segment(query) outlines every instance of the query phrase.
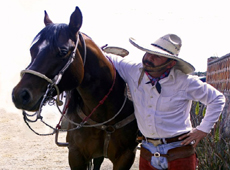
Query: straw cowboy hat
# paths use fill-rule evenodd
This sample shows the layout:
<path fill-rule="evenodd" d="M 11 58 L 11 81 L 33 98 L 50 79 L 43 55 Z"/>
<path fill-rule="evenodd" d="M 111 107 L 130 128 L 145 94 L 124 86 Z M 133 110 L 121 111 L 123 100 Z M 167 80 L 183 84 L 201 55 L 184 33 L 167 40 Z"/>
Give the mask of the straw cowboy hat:
<path fill-rule="evenodd" d="M 130 43 L 139 49 L 148 53 L 154 54 L 168 58 L 169 58 L 173 59 L 177 61 L 176 65 L 174 67 L 180 70 L 186 74 L 187 74 L 191 73 L 195 71 L 195 68 L 189 63 L 178 57 L 180 49 L 182 45 L 181 39 L 176 35 L 174 34 L 168 34 L 164 36 L 152 43 L 142 43 L 138 42 L 133 38 L 131 38 L 129 39 Z"/>

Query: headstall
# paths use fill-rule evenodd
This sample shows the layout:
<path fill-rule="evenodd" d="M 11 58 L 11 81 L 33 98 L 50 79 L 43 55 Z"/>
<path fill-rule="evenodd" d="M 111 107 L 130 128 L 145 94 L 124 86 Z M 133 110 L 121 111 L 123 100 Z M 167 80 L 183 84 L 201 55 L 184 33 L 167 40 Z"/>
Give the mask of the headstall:
<path fill-rule="evenodd" d="M 55 141 L 58 146 L 68 146 L 68 143 L 61 143 L 57 141 L 59 131 L 72 131 L 78 129 L 82 127 L 96 127 L 101 126 L 111 121 L 120 114 L 120 113 L 125 105 L 127 98 L 127 94 L 125 95 L 125 99 L 121 107 L 117 113 L 111 118 L 108 120 L 104 122 L 91 125 L 90 124 L 86 124 L 89 119 L 99 106 L 103 104 L 106 99 L 107 99 L 113 88 L 115 84 L 116 74 L 116 70 L 111 60 L 107 57 L 109 59 L 113 66 L 114 74 L 113 82 L 111 87 L 108 92 L 98 104 L 91 112 L 88 116 L 85 117 L 81 123 L 77 123 L 69 119 L 66 115 L 68 108 L 70 98 L 70 94 L 68 92 L 67 94 L 66 101 L 62 112 L 60 108 L 59 108 L 63 103 L 60 98 L 60 94 L 58 86 L 58 84 L 61 80 L 64 73 L 74 60 L 79 41 L 79 38 L 84 48 L 83 63 L 85 66 L 86 56 L 86 45 L 83 37 L 81 33 L 79 33 L 77 38 L 76 45 L 74 49 L 71 53 L 71 54 L 68 53 L 66 56 L 70 55 L 68 61 L 65 65 L 53 79 L 48 78 L 47 76 L 43 74 L 36 71 L 27 69 L 20 72 L 22 77 L 25 74 L 31 74 L 39 77 L 45 80 L 49 83 L 40 105 L 38 111 L 33 114 L 32 115 L 27 113 L 23 109 L 23 117 L 25 122 L 30 129 L 36 134 L 42 136 L 44 136 L 56 134 Z M 58 124 L 57 124 L 55 128 L 46 123 L 43 119 L 42 114 L 41 116 L 42 108 L 42 107 L 46 105 L 47 102 L 50 106 L 56 104 L 58 109 L 61 114 L 61 117 Z M 35 131 L 29 124 L 29 122 L 36 122 L 40 119 L 42 123 L 43 123 L 50 128 L 53 129 L 53 132 L 45 134 L 42 134 Z M 67 121 L 76 126 L 76 127 L 71 129 L 65 130 L 61 129 L 61 124 L 63 117 L 65 117 Z M 55 100 L 52 96 L 52 94 L 53 94 L 56 89 L 57 96 Z M 28 117 L 34 117 L 32 116 L 36 116 L 36 120 L 32 120 Z"/>

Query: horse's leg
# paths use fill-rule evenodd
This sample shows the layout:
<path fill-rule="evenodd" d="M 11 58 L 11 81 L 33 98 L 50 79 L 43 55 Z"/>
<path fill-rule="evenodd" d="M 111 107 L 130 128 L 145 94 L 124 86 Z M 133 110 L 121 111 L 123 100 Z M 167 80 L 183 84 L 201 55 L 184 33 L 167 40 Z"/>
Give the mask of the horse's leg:
<path fill-rule="evenodd" d="M 121 155 L 114 163 L 113 161 L 113 170 L 126 170 L 130 169 L 133 163 L 134 163 L 135 157 L 135 153 L 137 152 L 130 150 L 126 150 L 126 152 Z"/>
<path fill-rule="evenodd" d="M 89 161 L 86 161 L 82 154 L 78 151 L 75 149 L 69 149 L 69 163 L 71 170 L 87 170 L 88 162 Z"/>
<path fill-rule="evenodd" d="M 93 170 L 100 170 L 101 165 L 104 159 L 104 157 L 100 157 L 98 158 L 94 158 L 93 161 L 93 168 L 94 166 Z"/>

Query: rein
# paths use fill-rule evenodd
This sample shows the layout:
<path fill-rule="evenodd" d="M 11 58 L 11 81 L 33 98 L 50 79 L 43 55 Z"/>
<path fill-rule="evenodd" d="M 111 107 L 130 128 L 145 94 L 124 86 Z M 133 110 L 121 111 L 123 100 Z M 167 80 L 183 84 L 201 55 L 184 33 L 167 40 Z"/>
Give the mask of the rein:
<path fill-rule="evenodd" d="M 67 95 L 67 100 L 63 110 L 62 112 L 59 107 L 60 106 L 64 103 L 60 100 L 60 93 L 59 89 L 57 85 L 60 81 L 63 75 L 66 70 L 74 60 L 78 44 L 79 38 L 82 43 L 84 47 L 84 53 L 83 62 L 85 66 L 86 56 L 86 46 L 83 38 L 81 33 L 79 33 L 75 48 L 69 58 L 69 59 L 65 65 L 57 75 L 52 79 L 49 78 L 45 75 L 36 71 L 32 70 L 25 70 L 21 71 L 21 76 L 22 76 L 27 73 L 27 74 L 31 74 L 39 77 L 45 80 L 49 83 L 45 94 L 40 105 L 39 110 L 32 115 L 28 114 L 23 110 L 23 114 L 24 120 L 28 127 L 36 134 L 42 136 L 52 135 L 56 133 L 56 137 L 55 140 L 57 145 L 60 146 L 68 146 L 68 144 L 66 143 L 61 143 L 57 142 L 58 134 L 59 131 L 72 131 L 78 129 L 82 127 L 97 127 L 102 126 L 116 118 L 120 113 L 124 107 L 127 100 L 127 94 L 124 96 L 126 96 L 122 105 L 120 109 L 113 117 L 108 120 L 104 122 L 100 123 L 85 125 L 90 118 L 95 111 L 96 111 L 98 107 L 102 105 L 108 97 L 111 92 L 112 91 L 115 84 L 116 76 L 116 71 L 115 67 L 110 59 L 107 57 L 112 64 L 114 72 L 114 76 L 112 85 L 108 92 L 98 104 L 91 112 L 88 116 L 84 117 L 83 121 L 81 123 L 77 123 L 71 120 L 65 115 L 68 109 L 69 102 L 70 98 L 68 92 Z M 43 121 L 43 117 L 41 116 L 42 108 L 46 103 L 48 100 L 49 102 L 47 103 L 52 103 L 53 105 L 56 101 L 56 103 L 58 109 L 62 116 L 61 117 L 59 121 L 59 122 L 55 128 Z M 42 123 L 43 123 L 50 128 L 53 129 L 53 132 L 48 134 L 41 134 L 32 129 L 28 122 L 35 122 L 39 119 L 40 119 Z M 77 127 L 70 129 L 66 130 L 60 129 L 61 127 L 60 125 L 62 121 L 62 120 L 64 116 L 66 120 Z M 56 89 L 57 97 L 57 98 L 55 102 L 53 97 L 52 99 L 52 94 Z M 35 115 L 38 117 L 34 120 L 29 119 L 28 117 L 31 117 Z"/>
<path fill-rule="evenodd" d="M 114 65 L 110 58 L 106 57 L 109 59 L 113 66 L 114 74 L 113 82 L 111 87 L 108 92 L 98 104 L 91 112 L 83 121 L 83 123 L 84 125 L 87 121 L 89 119 L 99 106 L 103 104 L 108 97 L 111 92 L 112 91 L 115 84 L 116 76 L 116 70 Z"/>
<path fill-rule="evenodd" d="M 74 60 L 76 53 L 77 48 L 78 46 L 79 38 L 80 36 L 82 41 L 83 39 L 81 32 L 80 34 L 78 34 L 76 45 L 69 58 L 66 64 L 65 65 L 53 79 L 48 78 L 47 76 L 43 74 L 33 70 L 22 70 L 21 73 L 21 77 L 25 74 L 31 74 L 39 77 L 45 80 L 49 83 L 45 94 L 43 97 L 43 98 L 39 107 L 39 110 L 32 115 L 31 115 L 27 113 L 23 110 L 23 114 L 24 120 L 27 125 L 35 134 L 43 136 L 48 135 L 52 135 L 55 133 L 56 133 L 57 128 L 54 128 L 49 125 L 42 120 L 44 118 L 41 116 L 42 108 L 46 103 L 48 101 L 53 104 L 56 103 L 52 101 L 55 100 L 51 97 L 55 89 L 57 94 L 56 102 L 57 106 L 61 106 L 63 103 L 60 99 L 60 93 L 59 89 L 57 85 L 61 80 L 62 77 L 64 73 Z M 34 131 L 30 126 L 28 122 L 35 122 L 39 119 L 47 126 L 54 130 L 54 132 L 49 134 L 41 134 Z M 35 115 L 37 115 L 36 119 L 34 120 L 29 119 L 28 117 L 31 117 Z M 85 49 L 84 54 L 84 62 L 85 64 L 86 54 L 86 48 L 83 49 Z M 69 55 L 68 53 L 65 57 L 68 55 Z M 84 45 L 86 44 L 84 43 L 83 43 Z"/>

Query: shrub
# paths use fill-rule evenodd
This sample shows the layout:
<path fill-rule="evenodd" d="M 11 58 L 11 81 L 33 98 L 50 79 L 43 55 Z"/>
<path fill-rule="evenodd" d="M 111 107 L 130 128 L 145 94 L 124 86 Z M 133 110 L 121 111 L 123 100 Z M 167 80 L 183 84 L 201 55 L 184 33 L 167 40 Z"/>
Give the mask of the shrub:
<path fill-rule="evenodd" d="M 209 134 L 202 140 L 200 142 L 196 148 L 197 156 L 198 154 L 199 163 L 198 168 L 199 166 L 199 170 L 230 170 L 230 142 L 228 138 L 228 140 L 223 138 L 220 132 L 220 130 L 221 116 L 220 119 L 216 124 L 214 128 L 210 134 Z M 194 127 L 195 127 L 200 124 L 201 121 L 205 114 L 206 108 L 204 105 L 198 102 L 193 102 L 191 110 L 191 119 L 193 126 Z"/>

